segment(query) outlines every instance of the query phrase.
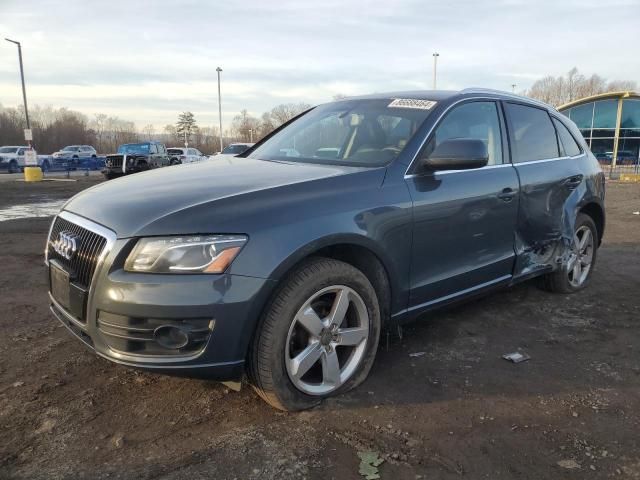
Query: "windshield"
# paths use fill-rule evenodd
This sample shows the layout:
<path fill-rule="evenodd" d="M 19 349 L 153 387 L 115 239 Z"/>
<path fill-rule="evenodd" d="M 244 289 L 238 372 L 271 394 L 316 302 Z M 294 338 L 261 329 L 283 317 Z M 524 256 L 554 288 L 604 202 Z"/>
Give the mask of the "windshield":
<path fill-rule="evenodd" d="M 168 151 L 168 154 L 175 155 L 183 155 L 183 151 L 182 149 L 170 148 L 166 151 Z"/>
<path fill-rule="evenodd" d="M 149 154 L 149 145 L 147 142 L 142 144 L 129 144 L 121 145 L 118 149 L 117 154 Z"/>
<path fill-rule="evenodd" d="M 221 153 L 224 154 L 237 154 L 235 155 L 242 153 L 249 148 L 247 145 L 229 145 L 223 149 Z"/>
<path fill-rule="evenodd" d="M 63 147 L 62 151 L 77 151 L 78 149 L 78 147 L 76 146 L 68 146 L 64 148 Z"/>
<path fill-rule="evenodd" d="M 319 106 L 309 112 L 266 141 L 250 154 L 250 158 L 299 162 L 335 164 L 372 167 L 387 165 L 402 151 L 410 139 L 429 114 L 434 103 L 422 100 L 368 99 L 370 100 L 347 100 Z"/>
<path fill-rule="evenodd" d="M 16 153 L 18 149 L 17 147 L 1 147 L 0 149 L 0 153 Z"/>

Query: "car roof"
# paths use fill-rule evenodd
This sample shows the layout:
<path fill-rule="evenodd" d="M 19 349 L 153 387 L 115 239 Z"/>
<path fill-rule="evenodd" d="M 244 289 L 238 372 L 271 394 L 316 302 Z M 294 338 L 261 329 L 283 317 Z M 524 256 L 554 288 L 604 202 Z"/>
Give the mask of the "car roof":
<path fill-rule="evenodd" d="M 504 91 L 475 87 L 456 91 L 452 90 L 424 90 L 387 92 L 351 97 L 346 97 L 336 101 L 349 100 L 369 99 L 373 100 L 378 99 L 392 99 L 401 98 L 405 99 L 428 100 L 439 102 L 453 99 L 457 97 L 479 95 L 489 96 L 506 100 L 513 100 L 536 105 L 549 109 L 555 109 L 551 106 L 543 102 L 531 98 L 518 95 Z"/>

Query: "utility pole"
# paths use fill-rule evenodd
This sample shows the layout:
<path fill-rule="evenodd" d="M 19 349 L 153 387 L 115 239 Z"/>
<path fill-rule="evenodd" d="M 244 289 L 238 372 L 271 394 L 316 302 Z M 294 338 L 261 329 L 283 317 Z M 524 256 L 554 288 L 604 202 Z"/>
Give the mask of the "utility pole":
<path fill-rule="evenodd" d="M 25 113 L 26 125 L 28 130 L 30 130 L 30 121 L 28 113 L 27 99 L 24 75 L 23 63 L 21 50 L 21 46 L 20 42 L 6 38 L 4 39 L 7 41 L 13 43 L 17 45 L 18 51 L 20 71 L 22 87 L 23 99 Z M 29 145 L 31 148 L 31 141 L 29 141 Z"/>
<path fill-rule="evenodd" d="M 222 70 L 219 66 L 216 68 L 218 83 L 218 92 L 219 114 L 219 131 L 220 149 L 221 153 L 223 149 L 223 142 L 222 121 L 221 98 L 220 74 Z"/>
<path fill-rule="evenodd" d="M 436 82 L 437 76 L 437 58 L 439 57 L 439 53 L 435 52 L 433 54 L 433 90 L 436 90 L 437 80 Z"/>
<path fill-rule="evenodd" d="M 250 139 L 250 143 L 253 143 L 253 129 L 249 129 Z"/>

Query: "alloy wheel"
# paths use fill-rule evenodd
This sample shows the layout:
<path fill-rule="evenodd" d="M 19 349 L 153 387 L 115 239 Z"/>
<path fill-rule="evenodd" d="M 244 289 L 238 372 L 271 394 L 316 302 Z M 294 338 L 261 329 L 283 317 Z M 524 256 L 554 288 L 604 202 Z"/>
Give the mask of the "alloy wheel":
<path fill-rule="evenodd" d="M 567 264 L 568 280 L 572 287 L 580 287 L 586 281 L 592 266 L 594 250 L 594 238 L 591 230 L 588 226 L 584 225 L 575 231 L 574 240 L 574 249 L 570 256 Z"/>
<path fill-rule="evenodd" d="M 310 395 L 325 395 L 333 392 L 350 379 L 360 364 L 365 352 L 369 335 L 369 317 L 366 305 L 358 293 L 351 288 L 344 285 L 334 285 L 322 289 L 307 299 L 295 315 L 288 332 L 285 355 L 285 362 L 288 375 L 295 387 Z"/>

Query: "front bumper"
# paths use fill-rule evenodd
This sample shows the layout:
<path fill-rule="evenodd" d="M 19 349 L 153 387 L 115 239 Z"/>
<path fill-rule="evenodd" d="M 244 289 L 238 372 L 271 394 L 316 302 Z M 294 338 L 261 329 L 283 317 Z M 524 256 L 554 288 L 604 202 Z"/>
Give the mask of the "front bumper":
<path fill-rule="evenodd" d="M 130 273 L 117 266 L 123 262 L 134 241 L 130 239 L 114 240 L 103 261 L 96 269 L 87 297 L 84 318 L 79 319 L 66 310 L 49 294 L 51 311 L 71 332 L 98 355 L 119 364 L 160 373 L 218 380 L 231 380 L 239 378 L 243 374 L 245 357 L 261 310 L 273 286 L 273 281 L 258 278 L 225 274 L 219 275 L 165 275 Z M 129 351 L 120 344 L 114 349 L 112 339 L 106 334 L 101 320 L 105 315 L 142 321 L 149 319 L 169 324 L 194 319 L 210 319 L 213 326 L 205 344 L 196 351 L 178 355 L 174 350 L 165 354 L 158 353 L 161 348 L 156 347 L 154 354 L 141 354 L 136 350 Z"/>

